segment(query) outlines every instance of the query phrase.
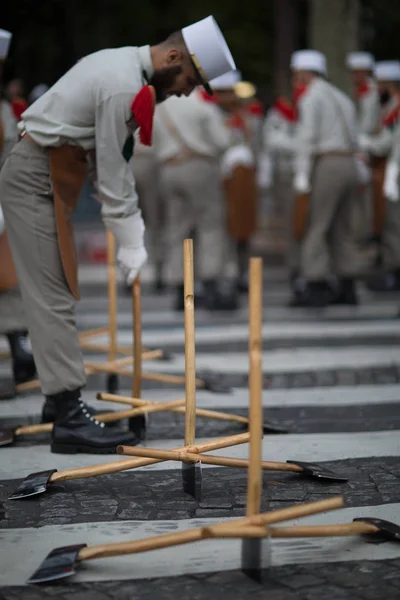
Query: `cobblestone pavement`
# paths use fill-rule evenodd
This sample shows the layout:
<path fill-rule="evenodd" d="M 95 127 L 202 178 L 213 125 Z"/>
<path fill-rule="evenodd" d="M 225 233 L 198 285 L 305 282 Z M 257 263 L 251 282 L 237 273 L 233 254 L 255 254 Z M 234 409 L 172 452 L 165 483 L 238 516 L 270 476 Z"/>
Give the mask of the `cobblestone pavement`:
<path fill-rule="evenodd" d="M 194 573 L 176 563 L 178 554 L 164 550 L 151 578 L 134 556 L 131 570 L 116 578 L 109 566 L 95 570 L 96 560 L 83 565 L 76 576 L 56 584 L 25 586 L 26 580 L 51 548 L 71 543 L 68 535 L 90 544 L 99 543 L 91 524 L 99 526 L 103 541 L 118 542 L 119 526 L 138 523 L 144 532 L 153 530 L 157 521 L 172 529 L 180 522 L 193 519 L 200 524 L 244 516 L 246 509 L 247 478 L 245 469 L 203 468 L 203 495 L 198 501 L 183 492 L 180 465 L 152 470 L 123 472 L 51 485 L 47 493 L 21 502 L 7 499 L 21 481 L 12 470 L 20 471 L 29 455 L 45 456 L 48 435 L 19 438 L 12 448 L 4 448 L 0 486 L 0 558 L 8 565 L 0 576 L 0 600 L 40 600 L 52 597 L 76 600 L 166 600 L 180 598 L 204 599 L 333 600 L 398 600 L 400 580 L 400 548 L 389 542 L 372 546 L 360 537 L 342 555 L 325 548 L 312 556 L 298 544 L 292 559 L 290 540 L 263 575 L 263 583 L 257 583 L 217 558 L 212 572 L 200 553 Z M 262 512 L 343 494 L 346 507 L 342 517 L 339 510 L 330 522 L 340 523 L 365 514 L 396 515 L 400 525 L 400 361 L 394 355 L 398 340 L 397 298 L 392 295 L 384 299 L 362 291 L 363 304 L 359 309 L 315 311 L 311 313 L 284 308 L 288 293 L 283 279 L 275 270 L 273 283 L 266 287 L 264 312 L 275 325 L 293 323 L 293 336 L 264 338 L 264 351 L 276 367 L 271 368 L 264 359 L 264 419 L 289 431 L 286 435 L 264 437 L 291 449 L 280 460 L 294 460 L 296 446 L 310 448 L 306 460 L 320 464 L 349 478 L 347 483 L 323 483 L 298 474 L 263 472 Z M 246 321 L 245 298 L 239 315 L 198 315 L 201 337 L 197 347 L 197 356 L 224 357 L 227 367 L 218 373 L 222 382 L 237 390 L 248 388 L 247 360 L 236 373 L 229 368 L 230 353 L 246 353 L 248 343 L 234 327 Z M 166 339 L 182 330 L 183 317 L 168 310 L 169 297 L 156 297 L 146 288 L 143 295 L 143 332 L 158 333 Z M 169 448 L 182 443 L 185 418 L 179 414 L 162 413 L 150 417 L 146 445 Z M 95 282 L 83 288 L 83 301 L 78 313 L 81 328 L 103 326 L 108 303 L 102 286 Z M 22 403 L 11 400 L 2 402 L 2 425 L 9 427 L 39 422 L 40 401 L 37 393 L 25 398 L 37 408 L 24 411 Z M 198 418 L 196 436 L 205 439 L 243 432 L 242 426 Z M 322 348 L 333 357 L 319 361 L 318 352 L 313 363 L 302 368 L 285 368 L 283 351 L 294 350 L 300 359 L 307 351 Z M 119 335 L 128 336 L 130 313 L 129 298 L 120 293 Z M 232 404 L 222 409 L 246 417 L 247 407 L 232 394 Z M 88 379 L 87 393 L 104 390 L 104 375 Z M 356 438 L 362 433 L 381 436 L 382 445 L 377 456 L 373 438 Z M 163 387 L 153 382 L 144 382 L 144 396 Z M 84 465 L 107 462 L 107 457 L 84 458 Z M 180 343 L 170 342 L 167 351 L 183 354 Z M 218 394 L 210 394 L 208 407 L 219 408 Z M 337 323 L 341 330 L 324 335 L 325 327 Z M 131 383 L 128 378 L 120 377 L 120 389 L 129 389 Z M 222 336 L 212 336 L 213 327 L 222 328 Z M 339 362 L 337 351 L 346 352 L 346 361 Z M 56 468 L 59 463 L 58 455 L 49 455 Z M 0 374 L 7 377 L 7 365 L 1 364 Z M 374 350 L 379 349 L 379 361 L 374 365 Z M 274 393 L 284 396 L 284 405 L 279 403 Z M 316 388 L 320 391 L 317 401 L 311 395 Z M 175 566 L 168 577 L 168 560 Z M 176 397 L 182 397 L 183 389 L 176 389 Z M 296 324 L 302 324 L 301 333 L 295 332 Z M 229 339 L 224 340 L 224 331 L 229 332 Z M 31 571 L 25 573 L 25 562 Z"/>

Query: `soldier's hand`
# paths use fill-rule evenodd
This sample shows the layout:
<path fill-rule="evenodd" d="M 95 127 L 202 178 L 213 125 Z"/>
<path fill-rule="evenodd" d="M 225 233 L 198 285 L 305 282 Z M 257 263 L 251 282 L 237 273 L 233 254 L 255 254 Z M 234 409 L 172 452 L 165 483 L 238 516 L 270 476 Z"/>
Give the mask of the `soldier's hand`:
<path fill-rule="evenodd" d="M 309 178 L 306 173 L 300 172 L 295 174 L 294 181 L 294 189 L 296 193 L 301 194 L 306 194 L 310 193 L 311 189 Z"/>
<path fill-rule="evenodd" d="M 120 247 L 117 253 L 117 262 L 125 278 L 128 285 L 131 285 L 134 281 L 147 260 L 148 256 L 147 252 L 144 246 L 135 249 Z"/>

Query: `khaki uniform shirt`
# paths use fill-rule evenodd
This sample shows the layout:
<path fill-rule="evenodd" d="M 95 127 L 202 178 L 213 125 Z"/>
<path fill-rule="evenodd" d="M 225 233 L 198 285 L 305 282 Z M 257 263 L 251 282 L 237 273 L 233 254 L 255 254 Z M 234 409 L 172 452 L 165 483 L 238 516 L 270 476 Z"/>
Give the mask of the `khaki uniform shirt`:
<path fill-rule="evenodd" d="M 44 147 L 66 144 L 77 145 L 96 156 L 98 198 L 103 203 L 102 210 L 103 217 L 124 218 L 138 211 L 138 202 L 131 165 L 124 158 L 122 152 L 127 137 L 131 132 L 127 124 L 132 115 L 130 108 L 134 97 L 146 83 L 143 70 L 149 79 L 153 73 L 153 69 L 149 46 L 101 50 L 85 57 L 79 61 L 52 87 L 22 114 L 22 126 L 37 143 Z"/>
<path fill-rule="evenodd" d="M 230 133 L 224 122 L 222 114 L 215 105 L 202 99 L 198 91 L 194 91 L 189 97 L 172 97 L 156 108 L 153 133 L 153 146 L 156 159 L 160 162 L 164 162 L 172 158 L 177 157 L 188 152 L 197 155 L 209 157 L 218 157 L 227 149 L 230 143 Z"/>
<path fill-rule="evenodd" d="M 310 177 L 314 157 L 328 152 L 350 152 L 357 148 L 356 108 L 350 98 L 333 85 L 321 78 L 315 78 L 299 101 L 299 121 L 296 129 L 294 166 L 296 174 L 301 172 Z"/>

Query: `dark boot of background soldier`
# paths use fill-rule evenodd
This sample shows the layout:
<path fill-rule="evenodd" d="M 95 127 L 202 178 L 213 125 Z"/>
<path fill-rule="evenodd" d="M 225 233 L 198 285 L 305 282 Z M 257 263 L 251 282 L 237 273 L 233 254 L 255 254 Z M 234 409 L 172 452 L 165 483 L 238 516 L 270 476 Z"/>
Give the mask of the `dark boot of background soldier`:
<path fill-rule="evenodd" d="M 341 278 L 337 281 L 337 285 L 335 290 L 333 290 L 333 295 L 330 304 L 335 305 L 349 305 L 354 306 L 359 304 L 356 288 L 356 280 L 353 278 Z"/>
<path fill-rule="evenodd" d="M 367 288 L 372 291 L 381 292 L 391 292 L 400 290 L 400 269 L 395 269 L 395 270 L 382 274 L 370 279 L 366 284 Z"/>
<path fill-rule="evenodd" d="M 159 294 L 161 294 L 165 292 L 167 288 L 167 286 L 164 279 L 163 272 L 163 265 L 160 261 L 160 263 L 156 263 L 155 268 L 155 272 L 154 291 Z"/>
<path fill-rule="evenodd" d="M 290 306 L 302 308 L 321 308 L 326 306 L 329 304 L 332 297 L 332 290 L 328 283 L 324 280 L 317 281 L 310 281 L 306 283 L 304 292 L 300 293 L 296 304 L 292 303 Z"/>
<path fill-rule="evenodd" d="M 304 278 L 300 277 L 298 273 L 292 273 L 290 279 L 290 284 L 292 291 L 292 297 L 288 305 L 290 307 L 303 307 L 306 300 L 308 290 L 307 286 L 307 282 Z"/>
<path fill-rule="evenodd" d="M 16 385 L 24 383 L 33 379 L 36 377 L 36 368 L 33 355 L 29 346 L 28 337 L 28 332 L 25 330 L 21 331 L 14 331 L 6 334 L 9 343 L 12 360 L 12 365 L 14 380 Z"/>
<path fill-rule="evenodd" d="M 203 282 L 204 293 L 203 306 L 206 310 L 215 311 L 231 311 L 239 308 L 239 299 L 236 285 L 232 282 L 225 282 L 220 284 L 215 280 L 207 280 Z"/>
<path fill-rule="evenodd" d="M 46 397 L 46 402 L 49 401 L 55 405 L 56 415 L 52 434 L 51 451 L 55 453 L 68 454 L 74 454 L 81 452 L 96 454 L 115 453 L 118 445 L 135 445 L 139 443 L 139 439 L 134 433 L 107 428 L 104 423 L 99 423 L 91 414 L 89 408 L 81 399 L 80 389 L 65 391 Z"/>

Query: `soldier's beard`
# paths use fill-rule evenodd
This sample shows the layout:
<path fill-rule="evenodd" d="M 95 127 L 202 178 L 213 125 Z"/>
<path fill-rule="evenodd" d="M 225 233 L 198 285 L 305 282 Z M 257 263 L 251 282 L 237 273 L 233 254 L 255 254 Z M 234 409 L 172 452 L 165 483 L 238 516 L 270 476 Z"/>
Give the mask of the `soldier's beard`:
<path fill-rule="evenodd" d="M 156 102 L 159 103 L 163 102 L 167 97 L 174 84 L 177 77 L 179 75 L 183 72 L 182 66 L 176 65 L 177 66 L 166 67 L 154 72 L 150 80 L 150 85 L 154 86 L 156 94 Z"/>

